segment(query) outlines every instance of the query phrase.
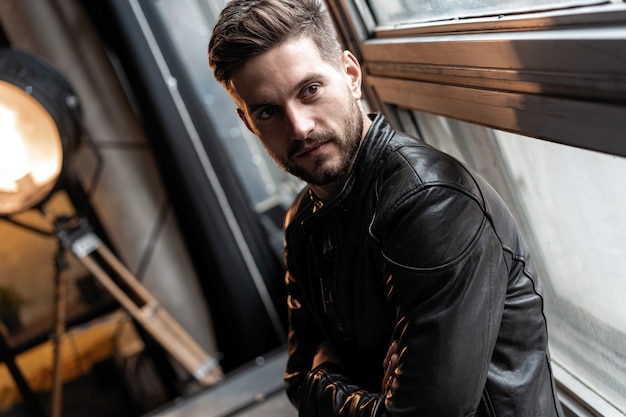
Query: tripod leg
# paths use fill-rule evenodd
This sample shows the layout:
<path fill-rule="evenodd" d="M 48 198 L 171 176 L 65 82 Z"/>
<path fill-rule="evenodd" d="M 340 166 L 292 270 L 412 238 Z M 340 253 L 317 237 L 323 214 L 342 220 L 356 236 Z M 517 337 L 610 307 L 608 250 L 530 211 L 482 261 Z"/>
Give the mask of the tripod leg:
<path fill-rule="evenodd" d="M 56 305 L 53 347 L 53 369 L 52 394 L 51 417 L 61 417 L 62 413 L 62 403 L 63 389 L 61 365 L 61 348 L 62 338 L 65 332 L 67 292 L 67 281 L 62 272 L 66 265 L 66 261 L 64 255 L 64 248 L 60 245 L 56 260 L 55 293 L 55 307 Z"/>
<path fill-rule="evenodd" d="M 82 263 L 150 335 L 197 380 L 205 386 L 213 385 L 221 381 L 223 375 L 217 360 L 206 353 L 143 286 L 124 266 L 112 253 L 112 252 L 98 240 L 92 243 L 91 252 L 72 251 Z M 104 264 L 112 269 L 127 288 L 123 290 L 97 262 L 93 252 L 97 253 L 102 257 Z M 96 238 L 90 234 L 90 239 Z"/>

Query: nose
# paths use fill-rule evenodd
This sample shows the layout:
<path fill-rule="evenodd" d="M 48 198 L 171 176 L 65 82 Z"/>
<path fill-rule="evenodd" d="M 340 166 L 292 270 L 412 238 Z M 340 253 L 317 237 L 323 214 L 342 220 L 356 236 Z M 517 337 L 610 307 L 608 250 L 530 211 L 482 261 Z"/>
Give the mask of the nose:
<path fill-rule="evenodd" d="M 305 140 L 314 129 L 315 123 L 310 110 L 307 106 L 301 103 L 295 103 L 286 109 L 286 116 L 292 140 Z"/>

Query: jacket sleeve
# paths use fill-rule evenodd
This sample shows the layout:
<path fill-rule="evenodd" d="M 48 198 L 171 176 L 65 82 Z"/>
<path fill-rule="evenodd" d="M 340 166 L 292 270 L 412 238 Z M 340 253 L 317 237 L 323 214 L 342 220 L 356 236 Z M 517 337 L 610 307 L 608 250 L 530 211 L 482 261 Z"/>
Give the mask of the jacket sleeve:
<path fill-rule="evenodd" d="M 391 391 L 386 397 L 385 405 L 391 416 L 463 416 L 474 415 L 483 394 L 490 362 L 499 330 L 507 287 L 508 269 L 499 240 L 480 201 L 473 196 L 445 186 L 434 186 L 405 195 L 378 230 L 384 261 L 383 274 L 386 281 L 388 305 L 395 311 L 397 319 L 394 338 L 398 340 L 400 357 Z"/>
<path fill-rule="evenodd" d="M 378 417 L 385 417 L 384 402 L 382 394 L 368 392 L 352 383 L 339 366 L 328 361 L 311 370 L 313 358 L 320 343 L 323 339 L 299 298 L 299 290 L 295 281 L 287 273 L 288 303 L 290 327 L 288 341 L 289 349 L 288 362 L 285 377 L 287 395 L 292 403 L 299 411 L 299 417 L 329 417 L 334 416 L 357 417 L 361 416 Z"/>

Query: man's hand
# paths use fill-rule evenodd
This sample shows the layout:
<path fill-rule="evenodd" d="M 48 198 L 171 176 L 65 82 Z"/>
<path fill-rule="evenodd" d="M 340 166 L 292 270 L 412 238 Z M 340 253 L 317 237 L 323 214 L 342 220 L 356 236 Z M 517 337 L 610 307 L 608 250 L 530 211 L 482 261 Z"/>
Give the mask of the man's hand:
<path fill-rule="evenodd" d="M 337 364 L 341 366 L 339 359 L 337 358 L 329 345 L 327 341 L 323 341 L 318 347 L 316 354 L 313 360 L 312 369 L 316 368 L 316 367 L 325 362 L 332 362 Z"/>
<path fill-rule="evenodd" d="M 385 371 L 384 376 L 382 382 L 382 392 L 387 396 L 391 396 L 391 390 L 395 377 L 395 370 L 398 364 L 399 356 L 398 349 L 398 345 L 397 341 L 393 341 L 390 346 L 384 360 L 383 366 Z"/>

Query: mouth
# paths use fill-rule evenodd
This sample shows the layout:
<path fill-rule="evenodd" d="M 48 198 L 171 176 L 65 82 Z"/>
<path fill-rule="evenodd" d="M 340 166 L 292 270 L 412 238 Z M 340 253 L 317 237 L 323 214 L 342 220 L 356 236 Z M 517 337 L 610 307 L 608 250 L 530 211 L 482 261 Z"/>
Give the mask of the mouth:
<path fill-rule="evenodd" d="M 316 156 L 322 153 L 324 149 L 330 141 L 323 141 L 321 142 L 317 142 L 301 148 L 297 150 L 294 154 L 294 158 L 304 158 Z"/>

